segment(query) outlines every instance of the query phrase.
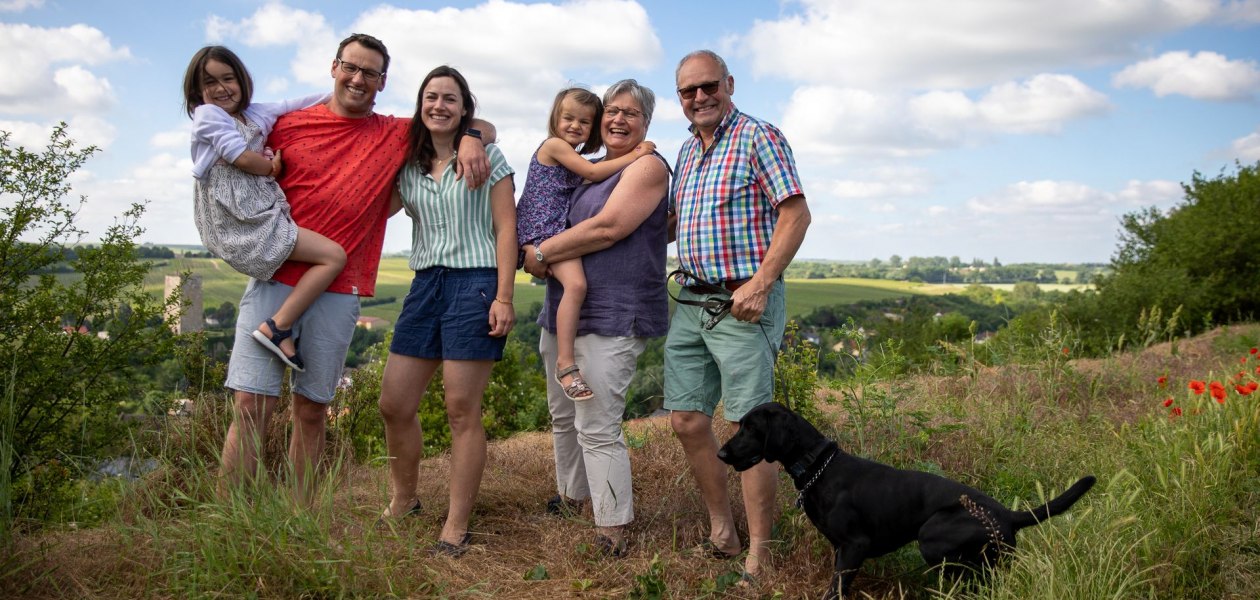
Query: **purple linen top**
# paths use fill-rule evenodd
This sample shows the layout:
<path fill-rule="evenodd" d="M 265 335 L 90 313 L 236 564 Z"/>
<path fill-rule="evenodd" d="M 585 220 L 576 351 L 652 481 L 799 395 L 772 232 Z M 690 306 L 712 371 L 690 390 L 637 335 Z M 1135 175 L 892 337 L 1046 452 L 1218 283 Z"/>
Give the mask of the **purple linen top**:
<path fill-rule="evenodd" d="M 587 294 L 582 307 L 577 335 L 593 334 L 611 337 L 663 337 L 668 331 L 668 298 L 666 286 L 667 209 L 668 192 L 658 200 L 655 208 L 641 225 L 626 237 L 605 249 L 581 256 L 587 281 Z M 573 227 L 601 211 L 621 177 L 621 171 L 602 182 L 579 185 L 574 193 L 568 216 Z M 551 333 L 555 333 L 555 317 L 563 288 L 554 278 L 548 280 L 545 305 L 537 323 Z"/>

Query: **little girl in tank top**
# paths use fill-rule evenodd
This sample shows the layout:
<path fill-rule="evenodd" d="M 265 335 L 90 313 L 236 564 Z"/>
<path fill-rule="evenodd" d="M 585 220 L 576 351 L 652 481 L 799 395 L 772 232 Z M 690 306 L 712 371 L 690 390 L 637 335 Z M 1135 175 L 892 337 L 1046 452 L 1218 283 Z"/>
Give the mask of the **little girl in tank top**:
<path fill-rule="evenodd" d="M 570 198 L 574 190 L 584 179 L 595 182 L 602 181 L 621 171 L 635 160 L 654 151 L 655 144 L 645 141 L 632 152 L 618 159 L 593 163 L 581 156 L 597 152 L 602 146 L 600 129 L 603 107 L 598 95 L 581 88 L 568 88 L 559 92 L 554 101 L 548 128 L 549 138 L 542 143 L 530 161 L 526 181 L 517 206 L 518 242 L 521 246 L 535 246 L 566 229 Z M 575 359 L 574 346 L 581 308 L 586 294 L 586 281 L 580 258 L 547 265 L 563 287 L 563 294 L 558 306 L 555 323 L 557 347 L 556 379 L 569 399 L 575 401 L 589 400 L 594 393 L 582 378 Z"/>

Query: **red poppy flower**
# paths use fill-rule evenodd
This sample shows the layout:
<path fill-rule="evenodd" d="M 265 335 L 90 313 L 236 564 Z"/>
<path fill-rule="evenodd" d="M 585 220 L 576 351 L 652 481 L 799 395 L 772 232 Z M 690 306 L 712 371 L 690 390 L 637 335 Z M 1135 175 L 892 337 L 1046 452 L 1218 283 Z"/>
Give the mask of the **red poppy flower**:
<path fill-rule="evenodd" d="M 1224 388 L 1215 388 L 1211 390 L 1211 396 L 1219 403 L 1224 403 L 1226 394 Z"/>
<path fill-rule="evenodd" d="M 1252 347 L 1249 352 L 1251 353 L 1249 354 L 1256 355 L 1259 351 L 1260 353 L 1260 349 L 1256 348 L 1257 347 Z"/>
<path fill-rule="evenodd" d="M 1157 380 L 1157 382 L 1160 388 L 1162 388 L 1166 387 L 1167 383 L 1167 376 L 1160 376 Z"/>
<path fill-rule="evenodd" d="M 1171 416 L 1173 417 L 1177 417 L 1182 415 L 1182 411 L 1181 407 L 1173 407 L 1171 411 Z"/>
<path fill-rule="evenodd" d="M 1163 403 L 1164 408 L 1170 407 L 1173 403 L 1174 402 L 1173 398 L 1167 398 Z"/>
<path fill-rule="evenodd" d="M 1243 395 L 1248 395 L 1252 393 L 1252 389 L 1250 387 L 1241 385 L 1236 385 L 1235 388 L 1238 394 Z"/>
<path fill-rule="evenodd" d="M 1256 391 L 1260 387 L 1260 383 L 1255 382 L 1257 381 L 1253 381 L 1248 383 L 1246 387 L 1250 390 L 1252 391 Z"/>
<path fill-rule="evenodd" d="M 1067 355 L 1070 353 L 1070 349 L 1067 347 L 1063 347 L 1062 349 L 1062 353 L 1065 355 Z"/>
<path fill-rule="evenodd" d="M 1194 394 L 1199 395 L 1203 394 L 1206 389 L 1206 384 L 1202 381 L 1194 380 L 1190 380 L 1188 387 Z"/>

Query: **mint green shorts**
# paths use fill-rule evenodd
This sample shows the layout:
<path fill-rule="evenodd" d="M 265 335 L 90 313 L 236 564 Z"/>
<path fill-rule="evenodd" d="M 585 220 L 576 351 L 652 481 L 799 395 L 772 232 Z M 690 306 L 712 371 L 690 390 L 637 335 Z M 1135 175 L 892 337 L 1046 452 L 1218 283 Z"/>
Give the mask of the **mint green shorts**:
<path fill-rule="evenodd" d="M 775 360 L 784 334 L 786 318 L 784 283 L 777 280 L 773 285 L 759 323 L 744 323 L 728 315 L 711 330 L 702 329 L 709 316 L 701 307 L 682 304 L 676 304 L 665 346 L 664 369 L 664 408 L 675 411 L 697 411 L 712 417 L 719 402 L 724 403 L 724 418 L 729 421 L 737 421 L 752 408 L 773 401 Z M 704 300 L 710 296 L 693 293 L 684 288 L 679 291 L 679 300 Z"/>

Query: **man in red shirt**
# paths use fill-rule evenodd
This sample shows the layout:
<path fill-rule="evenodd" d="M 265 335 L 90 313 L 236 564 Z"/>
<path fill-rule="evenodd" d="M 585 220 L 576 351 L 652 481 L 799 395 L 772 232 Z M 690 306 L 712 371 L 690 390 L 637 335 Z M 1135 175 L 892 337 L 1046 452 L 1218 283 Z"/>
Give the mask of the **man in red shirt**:
<path fill-rule="evenodd" d="M 347 254 L 347 266 L 293 326 L 307 369 L 292 374 L 292 434 L 289 452 L 298 497 L 308 499 L 314 478 L 308 476 L 322 454 L 328 407 L 342 375 L 345 356 L 359 315 L 359 296 L 373 296 L 387 219 L 392 215 L 390 199 L 397 172 L 407 157 L 409 119 L 373 113 L 376 94 L 384 89 L 390 56 L 381 40 L 365 34 L 354 34 L 342 41 L 329 70 L 335 84 L 330 102 L 285 115 L 278 120 L 267 142 L 284 156 L 285 171 L 278 181 L 285 193 L 295 222 L 340 244 Z M 268 422 L 280 394 L 285 365 L 253 339 L 251 324 L 275 313 L 309 265 L 290 261 L 278 270 L 271 281 L 250 280 L 242 299 L 226 386 L 234 391 L 234 415 L 221 456 L 223 482 L 235 485 L 257 472 L 259 451 L 265 441 Z M 460 166 L 472 187 L 481 185 L 490 169 L 481 141 L 467 134 L 459 147 Z"/>

